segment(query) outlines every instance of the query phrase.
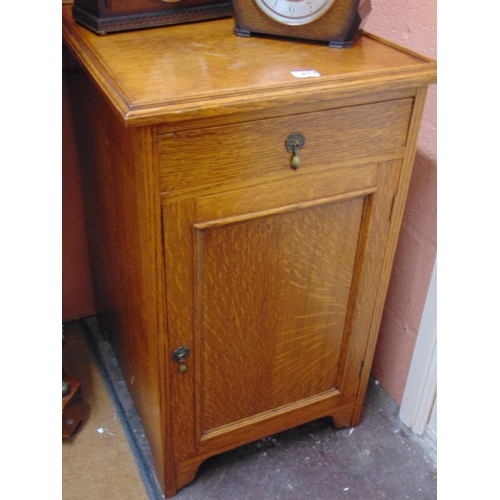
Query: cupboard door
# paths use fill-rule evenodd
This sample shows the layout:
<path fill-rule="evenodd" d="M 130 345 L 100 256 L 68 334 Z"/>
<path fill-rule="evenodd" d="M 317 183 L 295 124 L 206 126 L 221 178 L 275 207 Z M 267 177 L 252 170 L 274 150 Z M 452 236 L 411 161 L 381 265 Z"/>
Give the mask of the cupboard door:
<path fill-rule="evenodd" d="M 339 426 L 349 425 L 358 389 L 383 260 L 392 204 L 396 192 L 401 161 L 395 160 L 290 177 L 273 183 L 255 184 L 246 188 L 174 202 L 164 200 L 164 230 L 166 257 L 168 323 L 168 341 L 171 351 L 180 346 L 189 347 L 185 374 L 178 370 L 180 365 L 169 356 L 172 394 L 174 454 L 177 463 L 196 457 L 204 457 L 329 414 Z"/>

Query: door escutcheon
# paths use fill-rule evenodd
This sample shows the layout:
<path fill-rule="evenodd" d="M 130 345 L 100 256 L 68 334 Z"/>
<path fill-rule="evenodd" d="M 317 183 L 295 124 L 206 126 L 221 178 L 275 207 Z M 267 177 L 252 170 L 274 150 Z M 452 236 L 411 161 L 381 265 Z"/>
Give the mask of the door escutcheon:
<path fill-rule="evenodd" d="M 184 361 L 188 358 L 190 354 L 190 350 L 189 348 L 185 346 L 181 346 L 176 349 L 175 350 L 172 355 L 172 359 L 180 364 L 178 368 L 180 373 L 183 374 L 187 371 L 187 367 Z"/>

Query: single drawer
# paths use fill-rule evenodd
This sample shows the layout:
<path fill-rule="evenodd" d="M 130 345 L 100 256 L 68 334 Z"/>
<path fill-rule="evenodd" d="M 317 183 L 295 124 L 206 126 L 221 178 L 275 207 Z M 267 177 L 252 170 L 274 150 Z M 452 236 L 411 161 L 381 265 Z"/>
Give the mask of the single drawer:
<path fill-rule="evenodd" d="M 232 181 L 249 177 L 281 172 L 285 175 L 293 172 L 290 166 L 292 154 L 287 151 L 285 141 L 290 134 L 299 132 L 305 137 L 305 147 L 300 151 L 301 169 L 314 170 L 327 168 L 361 158 L 383 156 L 396 158 L 403 156 L 413 99 L 397 100 L 276 118 L 158 135 L 160 179 L 162 192 L 170 192 Z"/>

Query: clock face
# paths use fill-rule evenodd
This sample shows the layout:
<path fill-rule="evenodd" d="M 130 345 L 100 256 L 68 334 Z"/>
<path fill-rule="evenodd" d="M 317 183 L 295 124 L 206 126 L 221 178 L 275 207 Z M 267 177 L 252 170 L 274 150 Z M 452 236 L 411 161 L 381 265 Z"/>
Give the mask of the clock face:
<path fill-rule="evenodd" d="M 330 8 L 334 4 L 335 0 L 255 0 L 258 7 L 268 16 L 272 19 L 283 24 L 290 25 L 302 25 L 307 24 L 323 16 Z"/>

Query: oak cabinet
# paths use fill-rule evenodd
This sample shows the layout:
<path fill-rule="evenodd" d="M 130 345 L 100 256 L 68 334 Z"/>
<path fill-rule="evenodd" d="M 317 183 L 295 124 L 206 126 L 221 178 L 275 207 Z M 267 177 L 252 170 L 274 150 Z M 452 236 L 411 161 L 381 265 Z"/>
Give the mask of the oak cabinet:
<path fill-rule="evenodd" d="M 393 198 L 396 192 L 401 160 L 392 160 L 294 176 L 272 183 L 257 182 L 250 187 L 163 204 L 169 342 L 192 349 L 193 357 L 186 360 L 187 371 L 182 376 L 174 362 L 170 366 L 172 407 L 182 409 L 173 413 L 175 461 L 182 467 L 185 461 L 207 456 L 229 446 L 281 430 L 284 424 L 290 426 L 331 414 L 337 426 L 351 426 L 381 272 Z"/>
<path fill-rule="evenodd" d="M 231 19 L 167 28 L 99 37 L 74 24 L 68 9 L 63 7 L 63 40 L 83 69 L 68 74 L 79 144 L 96 300 L 100 319 L 114 349 L 152 447 L 158 479 L 168 497 L 191 481 L 204 458 L 320 417 L 331 416 L 337 428 L 359 424 L 411 170 L 427 85 L 436 81 L 435 62 L 365 34 L 353 49 L 337 50 L 318 45 L 234 37 Z M 300 150 L 300 168 L 292 168 L 286 139 L 299 132 L 306 142 Z M 318 79 L 295 80 L 290 71 L 307 66 L 321 73 Z"/>

